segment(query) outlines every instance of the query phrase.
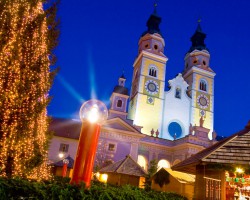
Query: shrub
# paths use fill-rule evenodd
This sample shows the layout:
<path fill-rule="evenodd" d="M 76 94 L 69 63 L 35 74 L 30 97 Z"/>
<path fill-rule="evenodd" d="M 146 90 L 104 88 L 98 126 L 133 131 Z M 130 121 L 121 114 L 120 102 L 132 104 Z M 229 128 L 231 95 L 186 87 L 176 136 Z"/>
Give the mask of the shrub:
<path fill-rule="evenodd" d="M 142 189 L 133 186 L 127 185 L 121 187 L 115 186 L 107 185 L 97 182 L 93 182 L 91 187 L 89 190 L 85 189 L 84 184 L 80 185 L 73 185 L 69 184 L 69 179 L 65 178 L 55 178 L 55 180 L 51 181 L 38 182 L 17 178 L 14 179 L 0 178 L 0 200 L 13 199 L 22 199 L 57 200 L 125 200 L 123 199 L 130 200 L 186 200 L 186 198 L 180 195 L 174 193 L 158 192 L 152 190 L 148 192 Z"/>

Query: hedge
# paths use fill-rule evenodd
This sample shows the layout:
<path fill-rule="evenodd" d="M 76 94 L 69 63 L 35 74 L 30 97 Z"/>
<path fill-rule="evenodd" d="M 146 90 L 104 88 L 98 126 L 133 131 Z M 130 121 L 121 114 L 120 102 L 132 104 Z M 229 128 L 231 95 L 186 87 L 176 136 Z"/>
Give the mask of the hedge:
<path fill-rule="evenodd" d="M 91 187 L 89 190 L 85 189 L 83 184 L 81 185 L 72 185 L 68 183 L 70 179 L 56 179 L 52 181 L 47 181 L 39 182 L 27 180 L 19 178 L 11 179 L 4 178 L 0 178 L 0 199 L 7 200 L 17 199 L 48 200 L 152 200 L 188 200 L 184 197 L 175 193 L 165 192 L 157 192 L 152 190 L 147 192 L 142 189 L 128 185 L 120 187 L 113 186 L 109 185 L 105 185 L 97 182 L 93 182 Z"/>

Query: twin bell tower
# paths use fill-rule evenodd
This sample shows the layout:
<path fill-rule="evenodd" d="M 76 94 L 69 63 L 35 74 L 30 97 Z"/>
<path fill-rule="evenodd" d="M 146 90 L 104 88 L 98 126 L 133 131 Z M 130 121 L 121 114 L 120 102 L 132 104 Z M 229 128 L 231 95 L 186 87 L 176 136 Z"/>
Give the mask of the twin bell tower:
<path fill-rule="evenodd" d="M 127 96 L 124 100 L 126 105 L 129 96 L 128 114 L 123 107 L 123 110 L 126 114 L 126 118 L 133 120 L 133 125 L 140 127 L 143 134 L 152 135 L 152 133 L 157 133 L 162 138 L 173 140 L 184 137 L 189 134 L 192 134 L 193 127 L 202 126 L 209 133 L 208 137 L 212 139 L 213 128 L 214 124 L 214 79 L 215 73 L 210 67 L 210 54 L 205 43 L 206 34 L 202 31 L 200 22 L 191 39 L 192 44 L 185 56 L 184 61 L 184 70 L 171 80 L 166 82 L 165 77 L 167 60 L 168 62 L 167 52 L 164 52 L 165 42 L 160 29 L 161 17 L 159 17 L 155 10 L 150 16 L 147 22 L 147 30 L 141 36 L 138 43 L 138 54 L 133 65 L 133 76 L 130 97 L 126 91 Z M 165 92 L 165 86 L 169 86 L 169 90 Z"/>

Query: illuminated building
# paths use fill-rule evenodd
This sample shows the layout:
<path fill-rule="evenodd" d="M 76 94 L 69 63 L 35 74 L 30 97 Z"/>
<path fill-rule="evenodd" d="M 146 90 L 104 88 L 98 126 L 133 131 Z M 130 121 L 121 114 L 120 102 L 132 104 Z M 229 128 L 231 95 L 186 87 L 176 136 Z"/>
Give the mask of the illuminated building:
<path fill-rule="evenodd" d="M 139 40 L 138 54 L 133 66 L 134 66 L 131 91 L 125 86 L 126 80 L 124 73 L 118 80 L 118 85 L 115 86 L 110 98 L 109 118 L 102 126 L 96 158 L 96 165 L 102 167 L 109 163 L 118 161 L 125 158 L 128 154 L 142 166 L 147 171 L 148 163 L 153 159 L 157 159 L 160 165 L 163 162 L 165 167 L 169 167 L 214 144 L 216 135 L 213 129 L 214 111 L 214 78 L 215 74 L 210 67 L 210 54 L 204 42 L 206 35 L 202 32 L 200 23 L 191 39 L 192 44 L 186 55 L 183 72 L 179 74 L 171 80 L 168 81 L 170 89 L 165 92 L 165 82 L 166 64 L 168 59 L 164 51 L 165 43 L 159 28 L 161 18 L 154 12 L 149 18 L 147 22 L 148 29 L 144 32 Z M 76 149 L 80 131 L 80 122 L 72 120 L 58 119 L 54 119 L 50 128 L 56 133 L 51 142 L 49 157 L 54 163 L 59 160 L 58 155 L 62 150 L 62 145 L 66 146 L 63 153 L 67 156 L 75 157 Z"/>
<path fill-rule="evenodd" d="M 203 126 L 209 129 L 209 136 L 212 140 L 213 124 L 214 85 L 214 78 L 215 74 L 211 68 L 209 63 L 210 55 L 208 50 L 204 42 L 206 35 L 202 31 L 200 24 L 198 26 L 194 34 L 191 38 L 192 44 L 185 57 L 185 66 L 183 72 L 178 74 L 174 79 L 168 81 L 170 89 L 169 91 L 164 91 L 165 87 L 165 83 L 166 63 L 168 59 L 164 50 L 165 43 L 160 30 L 159 26 L 161 19 L 155 12 L 150 17 L 147 22 L 148 30 L 143 33 L 139 41 L 138 55 L 134 63 L 134 68 L 132 84 L 132 89 L 130 97 L 129 114 L 129 118 L 133 120 L 136 125 L 142 126 L 142 133 L 150 135 L 152 129 L 159 132 L 160 137 L 171 140 L 183 137 L 189 134 L 189 127 L 200 124 L 200 120 L 204 120 Z"/>

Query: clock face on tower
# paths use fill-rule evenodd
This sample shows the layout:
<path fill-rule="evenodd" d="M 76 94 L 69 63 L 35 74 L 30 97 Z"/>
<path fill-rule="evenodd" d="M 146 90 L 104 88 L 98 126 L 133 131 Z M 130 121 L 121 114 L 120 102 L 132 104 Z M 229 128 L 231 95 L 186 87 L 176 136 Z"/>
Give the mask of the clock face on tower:
<path fill-rule="evenodd" d="M 208 108 L 209 104 L 209 100 L 207 96 L 203 94 L 200 94 L 197 98 L 197 104 L 198 104 L 200 108 L 204 109 Z"/>
<path fill-rule="evenodd" d="M 157 82 L 153 80 L 147 80 L 145 84 L 145 88 L 148 93 L 152 95 L 154 95 L 158 93 L 159 91 L 159 86 Z"/>

